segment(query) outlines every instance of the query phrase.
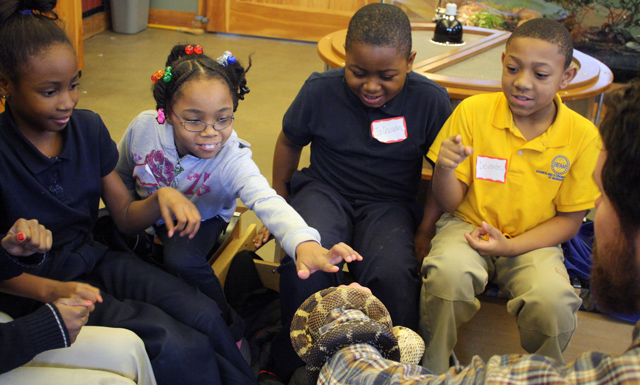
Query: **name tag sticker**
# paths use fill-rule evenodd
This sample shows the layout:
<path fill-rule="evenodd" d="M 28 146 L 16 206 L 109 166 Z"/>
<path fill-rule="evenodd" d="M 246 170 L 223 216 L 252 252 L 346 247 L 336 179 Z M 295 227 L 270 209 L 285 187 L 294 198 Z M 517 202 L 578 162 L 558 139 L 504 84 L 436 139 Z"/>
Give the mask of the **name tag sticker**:
<path fill-rule="evenodd" d="M 498 158 L 483 156 L 477 156 L 476 161 L 476 179 L 488 180 L 502 183 L 506 183 L 507 159 Z"/>
<path fill-rule="evenodd" d="M 158 183 L 151 170 L 147 162 L 142 164 L 138 164 L 134 167 L 133 174 L 139 181 L 141 185 L 158 186 Z"/>
<path fill-rule="evenodd" d="M 391 118 L 373 121 L 371 124 L 371 136 L 383 143 L 391 143 L 403 141 L 407 138 L 407 129 L 404 117 L 399 117 L 395 118 Z"/>

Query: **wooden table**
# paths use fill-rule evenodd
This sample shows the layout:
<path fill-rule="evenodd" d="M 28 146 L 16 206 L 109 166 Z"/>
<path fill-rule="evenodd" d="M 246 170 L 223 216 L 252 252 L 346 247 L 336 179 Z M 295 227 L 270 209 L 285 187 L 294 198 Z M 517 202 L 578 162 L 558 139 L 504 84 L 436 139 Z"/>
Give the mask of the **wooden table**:
<path fill-rule="evenodd" d="M 501 91 L 501 55 L 510 32 L 500 31 L 475 27 L 464 27 L 463 39 L 466 43 L 461 46 L 448 46 L 438 45 L 430 42 L 436 24 L 430 23 L 412 24 L 413 48 L 417 53 L 413 68 L 415 72 L 422 74 L 447 88 L 454 107 L 463 99 L 469 96 L 481 93 Z M 598 122 L 602 98 L 604 93 L 613 81 L 612 72 L 605 64 L 575 49 L 573 63 L 578 69 L 577 75 L 566 89 L 560 92 L 561 98 L 569 107 L 596 123 Z M 326 64 L 326 69 L 344 66 L 345 55 L 344 44 L 347 30 L 340 30 L 328 34 L 319 41 L 317 47 L 319 55 Z"/>

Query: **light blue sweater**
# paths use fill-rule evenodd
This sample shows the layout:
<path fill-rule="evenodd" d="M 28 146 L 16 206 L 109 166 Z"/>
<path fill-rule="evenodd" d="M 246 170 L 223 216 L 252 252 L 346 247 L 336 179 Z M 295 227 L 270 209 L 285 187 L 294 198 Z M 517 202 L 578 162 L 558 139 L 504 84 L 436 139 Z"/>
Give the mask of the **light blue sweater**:
<path fill-rule="evenodd" d="M 252 159 L 250 144 L 240 139 L 234 131 L 218 153 L 212 159 L 203 159 L 190 155 L 179 158 L 174 139 L 173 128 L 169 123 L 161 124 L 156 122 L 157 112 L 150 110 L 141 113 L 131 122 L 118 146 L 120 155 L 116 169 L 130 192 L 135 199 L 142 199 L 151 195 L 161 187 L 172 187 L 180 191 L 196 205 L 204 221 L 219 215 L 227 222 L 231 219 L 236 207 L 236 198 L 240 198 L 247 207 L 255 212 L 258 217 L 280 243 L 288 255 L 295 259 L 295 251 L 298 244 L 312 239 L 320 244 L 320 235 L 316 230 L 308 226 L 299 214 L 281 197 L 270 187 L 268 182 Z M 161 219 L 158 224 L 165 223 Z"/>

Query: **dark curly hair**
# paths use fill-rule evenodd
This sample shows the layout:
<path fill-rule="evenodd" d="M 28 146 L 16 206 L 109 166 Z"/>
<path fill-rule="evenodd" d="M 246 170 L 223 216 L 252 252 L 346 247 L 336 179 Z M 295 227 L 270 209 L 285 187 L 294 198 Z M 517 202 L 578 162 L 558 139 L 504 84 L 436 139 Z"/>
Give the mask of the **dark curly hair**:
<path fill-rule="evenodd" d="M 609 94 L 606 99 L 606 116 L 599 128 L 604 147 L 607 153 L 607 157 L 602 170 L 602 183 L 604 191 L 614 207 L 620 219 L 622 231 L 627 239 L 635 246 L 635 235 L 640 228 L 640 167 L 637 167 L 640 163 L 640 79 L 635 79 L 619 92 Z"/>
<path fill-rule="evenodd" d="M 373 3 L 360 8 L 353 16 L 350 21 L 347 32 L 345 44 L 345 49 L 348 51 L 354 43 L 358 43 L 380 47 L 396 47 L 399 54 L 408 59 L 411 53 L 412 45 L 411 25 L 408 17 L 402 9 L 395 5 L 379 3 Z"/>
<path fill-rule="evenodd" d="M 573 42 L 570 34 L 566 27 L 561 23 L 551 19 L 541 18 L 534 18 L 524 23 L 517 27 L 508 39 L 506 45 L 508 46 L 513 39 L 520 38 L 533 38 L 543 40 L 558 46 L 560 52 L 565 58 L 564 69 L 568 68 L 572 61 L 573 57 Z"/>
<path fill-rule="evenodd" d="M 169 82 L 165 82 L 160 80 L 153 84 L 153 95 L 156 102 L 156 109 L 161 109 L 170 110 L 174 102 L 181 94 L 181 86 L 188 81 L 198 79 L 218 79 L 223 80 L 228 87 L 233 101 L 233 110 L 236 111 L 238 105 L 238 101 L 244 99 L 244 95 L 249 92 L 245 76 L 251 65 L 251 58 L 249 58 L 249 66 L 245 69 L 237 60 L 235 63 L 224 66 L 220 64 L 215 60 L 204 54 L 188 54 L 184 51 L 188 44 L 181 44 L 173 47 L 168 57 L 165 65 L 171 67 L 172 76 Z"/>
<path fill-rule="evenodd" d="M 73 49 L 72 44 L 64 31 L 55 21 L 59 18 L 53 11 L 57 0 L 1 0 L 0 5 L 0 72 L 11 81 L 17 84 L 22 71 L 25 67 L 30 57 L 34 56 L 53 45 L 60 44 L 67 44 Z"/>

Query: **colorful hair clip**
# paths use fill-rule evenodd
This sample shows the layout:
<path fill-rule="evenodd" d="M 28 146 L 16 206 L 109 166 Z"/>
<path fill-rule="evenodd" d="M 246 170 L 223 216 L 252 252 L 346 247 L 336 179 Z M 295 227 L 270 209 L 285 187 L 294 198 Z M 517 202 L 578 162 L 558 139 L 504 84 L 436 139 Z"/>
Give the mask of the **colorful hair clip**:
<path fill-rule="evenodd" d="M 172 77 L 172 71 L 171 73 L 172 68 L 169 66 L 165 68 L 163 78 L 162 76 L 162 80 L 166 83 L 170 82 Z"/>
<path fill-rule="evenodd" d="M 158 123 L 161 124 L 162 124 L 165 122 L 166 118 L 164 113 L 164 109 L 163 108 L 159 108 L 157 112 L 158 114 L 157 119 L 156 117 Z"/>
<path fill-rule="evenodd" d="M 170 81 L 171 81 L 172 75 L 172 71 L 171 73 L 172 68 L 169 66 L 170 67 L 166 67 L 164 71 L 163 70 L 159 70 L 154 73 L 151 77 L 151 80 L 155 83 L 159 80 L 161 80 L 161 79 L 166 83 Z"/>
<path fill-rule="evenodd" d="M 21 10 L 17 12 L 21 13 L 19 14 L 26 15 L 32 15 L 32 11 L 30 10 Z"/>
<path fill-rule="evenodd" d="M 223 66 L 231 65 L 235 63 L 236 63 L 236 59 L 232 54 L 230 51 L 224 51 L 223 55 L 217 58 L 217 62 Z"/>
<path fill-rule="evenodd" d="M 163 75 L 164 75 L 164 71 L 160 70 L 157 70 L 151 77 L 151 78 L 154 83 L 161 79 L 162 79 Z"/>
<path fill-rule="evenodd" d="M 194 53 L 197 54 L 202 54 L 203 50 L 202 46 L 200 45 L 193 46 L 191 45 L 187 45 L 185 48 L 185 53 L 188 55 L 190 55 Z"/>

